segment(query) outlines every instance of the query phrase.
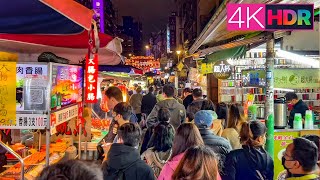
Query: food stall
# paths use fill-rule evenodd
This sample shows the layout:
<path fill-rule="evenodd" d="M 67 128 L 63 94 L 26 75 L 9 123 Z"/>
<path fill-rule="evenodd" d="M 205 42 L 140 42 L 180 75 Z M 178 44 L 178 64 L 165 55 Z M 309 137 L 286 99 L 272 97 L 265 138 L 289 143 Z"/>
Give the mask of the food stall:
<path fill-rule="evenodd" d="M 319 69 L 303 63 L 290 60 L 288 56 L 286 58 L 277 56 L 275 59 L 275 69 L 273 70 L 274 82 L 274 126 L 275 128 L 273 140 L 274 144 L 274 160 L 275 174 L 274 179 L 281 180 L 285 180 L 286 172 L 282 165 L 281 158 L 288 144 L 292 143 L 294 138 L 309 134 L 320 135 L 319 124 L 320 119 L 318 110 L 320 105 L 320 73 Z M 234 67 L 232 71 L 232 75 L 227 80 L 219 80 L 219 92 L 220 102 L 233 103 L 237 102 L 243 104 L 247 113 L 252 104 L 256 107 L 256 114 L 254 119 L 265 121 L 264 109 L 266 97 L 266 88 L 265 53 L 255 50 L 254 50 L 247 53 L 246 58 L 238 59 L 228 60 Z M 278 98 L 284 97 L 286 92 L 294 92 L 297 94 L 298 98 L 305 102 L 313 112 L 312 121 L 313 119 L 313 127 L 305 127 L 305 129 L 288 129 L 287 123 L 290 107 L 287 107 L 286 102 Z M 317 60 L 317 56 L 313 59 Z M 309 61 L 313 61 L 311 57 Z"/>
<path fill-rule="evenodd" d="M 72 146 L 74 140 L 80 137 L 75 133 L 79 131 L 78 120 L 82 118 L 82 98 L 83 76 L 83 68 L 79 66 L 51 63 L 21 63 L 0 61 L 0 66 L 3 68 L 1 84 L 6 86 L 1 93 L 1 99 L 6 101 L 5 106 L 2 110 L 1 117 L 3 120 L 0 125 L 0 129 L 11 129 L 14 143 L 11 147 L 17 151 L 24 149 L 28 149 L 24 162 L 24 175 L 26 179 L 34 179 L 39 174 L 46 164 L 51 164 L 65 158 L 76 158 L 76 150 Z M 0 176 L 15 179 L 23 179 L 20 174 L 22 165 L 18 163 L 5 170 Z M 22 137 L 26 134 L 30 134 L 29 140 L 32 139 L 29 143 Z M 74 127 L 68 125 L 68 121 L 73 121 Z M 11 91 L 8 89 L 16 89 L 16 91 Z M 36 132 L 32 130 L 41 130 Z M 88 135 L 91 134 L 89 129 Z"/>
<path fill-rule="evenodd" d="M 87 114 L 90 118 L 90 124 L 87 122 L 85 127 L 89 127 L 92 135 L 92 138 L 81 142 L 81 159 L 86 160 L 96 160 L 98 157 L 97 147 L 107 135 L 111 121 L 111 113 L 108 114 L 109 110 L 106 103 L 105 96 L 105 92 L 109 87 L 113 86 L 117 86 L 121 90 L 123 94 L 124 102 L 128 101 L 128 92 L 132 78 L 141 76 L 142 71 L 138 69 L 131 66 L 125 65 L 118 65 L 114 66 L 106 65 L 99 65 L 98 79 L 97 90 L 98 88 L 97 97 L 97 102 L 92 104 L 92 106 L 84 109 L 84 115 Z"/>

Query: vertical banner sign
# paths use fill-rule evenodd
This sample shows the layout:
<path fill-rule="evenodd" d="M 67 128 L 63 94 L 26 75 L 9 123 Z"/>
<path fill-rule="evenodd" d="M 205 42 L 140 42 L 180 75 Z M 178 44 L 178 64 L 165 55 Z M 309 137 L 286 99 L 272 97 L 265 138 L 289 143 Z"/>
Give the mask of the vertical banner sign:
<path fill-rule="evenodd" d="M 13 90 L 16 89 L 16 62 L 0 62 L 0 126 L 9 126 L 16 125 L 16 92 Z"/>
<path fill-rule="evenodd" d="M 169 17 L 169 21 L 170 37 L 170 49 L 171 51 L 175 51 L 176 49 L 176 17 L 177 16 L 173 15 Z"/>
<path fill-rule="evenodd" d="M 92 59 L 87 56 L 86 59 L 86 66 L 85 71 L 86 71 L 85 75 L 86 79 L 85 84 L 85 102 L 88 103 L 96 103 L 97 101 L 97 90 L 98 72 L 98 55 L 96 54 L 94 54 Z"/>
<path fill-rule="evenodd" d="M 105 21 L 104 14 L 104 1 L 102 0 L 93 0 L 93 8 L 95 12 L 95 14 L 94 18 L 96 22 L 98 22 L 97 24 L 99 32 L 105 33 L 104 32 L 104 19 Z"/>

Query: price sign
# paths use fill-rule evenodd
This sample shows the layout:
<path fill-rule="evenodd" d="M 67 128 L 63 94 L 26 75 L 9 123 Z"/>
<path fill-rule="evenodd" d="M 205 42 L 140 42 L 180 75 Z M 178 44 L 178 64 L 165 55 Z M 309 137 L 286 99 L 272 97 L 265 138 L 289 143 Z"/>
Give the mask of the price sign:
<path fill-rule="evenodd" d="M 48 123 L 48 115 L 42 114 L 16 114 L 16 125 L 6 126 L 0 126 L 0 128 L 7 129 L 45 129 Z"/>

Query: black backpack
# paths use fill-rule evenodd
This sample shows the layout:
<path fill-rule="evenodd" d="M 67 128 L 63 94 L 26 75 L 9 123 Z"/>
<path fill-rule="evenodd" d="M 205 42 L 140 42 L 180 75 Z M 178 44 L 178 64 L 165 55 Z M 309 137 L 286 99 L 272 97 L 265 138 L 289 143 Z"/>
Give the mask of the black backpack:
<path fill-rule="evenodd" d="M 121 169 L 117 170 L 115 173 L 116 175 L 114 180 L 125 180 L 126 179 L 124 175 L 124 174 L 126 171 L 127 170 L 140 160 L 141 159 L 137 159 L 137 160 L 131 163 L 128 167 Z"/>

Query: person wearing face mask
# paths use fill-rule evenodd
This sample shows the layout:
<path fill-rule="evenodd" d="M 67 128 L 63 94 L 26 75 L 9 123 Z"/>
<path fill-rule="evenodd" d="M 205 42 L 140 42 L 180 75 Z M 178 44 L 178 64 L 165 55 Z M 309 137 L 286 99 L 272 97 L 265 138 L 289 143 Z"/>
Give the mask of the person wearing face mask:
<path fill-rule="evenodd" d="M 128 123 L 131 121 L 129 120 L 132 112 L 132 107 L 127 103 L 122 102 L 120 103 L 119 103 L 114 107 L 112 115 L 115 122 L 115 123 L 109 134 L 112 134 L 113 138 L 113 141 L 111 142 L 104 143 L 102 146 L 104 153 L 104 159 L 106 158 L 112 144 L 113 143 L 117 143 L 118 141 L 118 130 L 123 124 Z M 99 151 L 101 152 L 101 148 Z M 103 157 L 99 158 L 101 159 Z M 99 155 L 101 156 L 103 155 Z"/>
<path fill-rule="evenodd" d="M 240 134 L 240 141 L 242 144 L 242 149 L 237 149 L 232 151 L 227 155 L 224 166 L 222 177 L 223 180 L 272 180 L 274 175 L 274 166 L 273 161 L 270 155 L 265 151 L 263 147 L 265 143 L 266 139 L 266 126 L 259 121 L 253 121 L 249 122 L 244 122 L 241 129 Z"/>
<path fill-rule="evenodd" d="M 142 133 L 140 128 L 138 124 L 134 123 L 126 123 L 120 126 L 118 135 L 119 135 L 118 142 L 112 144 L 109 152 L 107 160 L 103 163 L 102 167 L 103 175 L 105 180 L 110 179 L 114 180 L 115 179 L 146 180 L 154 180 L 155 178 L 153 171 L 140 157 L 140 152 L 139 154 L 138 148 Z"/>
<path fill-rule="evenodd" d="M 121 90 L 117 87 L 112 86 L 107 89 L 105 93 L 106 97 L 107 106 L 110 111 L 114 110 L 115 106 L 123 102 L 123 98 Z M 111 143 L 113 142 L 116 135 L 116 133 L 110 133 L 112 132 L 119 127 L 120 127 L 116 120 L 113 118 L 110 125 L 107 137 L 106 136 L 105 140 L 107 143 Z M 130 114 L 129 118 L 130 122 L 135 123 L 139 120 L 137 118 L 131 109 Z"/>
<path fill-rule="evenodd" d="M 289 123 L 290 128 L 293 128 L 293 124 L 295 113 L 300 113 L 302 116 L 304 118 L 306 110 L 308 110 L 309 109 L 307 105 L 300 99 L 298 99 L 298 97 L 296 93 L 292 92 L 287 92 L 285 96 L 286 100 L 287 103 L 293 105 L 293 107 L 291 111 L 290 112 L 289 120 L 288 125 Z"/>
<path fill-rule="evenodd" d="M 318 149 L 316 145 L 311 141 L 307 139 L 301 137 L 299 138 L 295 138 L 292 143 L 288 145 L 285 152 L 284 151 L 284 155 L 282 158 L 282 163 L 284 167 L 287 171 L 288 173 L 287 180 L 319 180 L 320 178 L 318 174 L 316 174 L 318 155 Z"/>

